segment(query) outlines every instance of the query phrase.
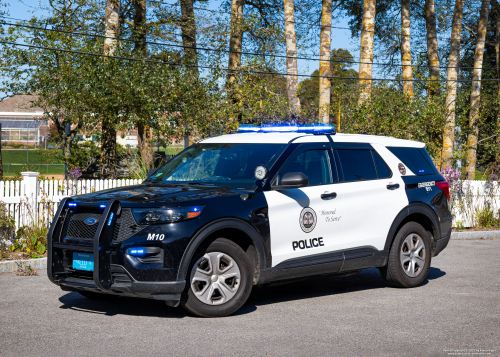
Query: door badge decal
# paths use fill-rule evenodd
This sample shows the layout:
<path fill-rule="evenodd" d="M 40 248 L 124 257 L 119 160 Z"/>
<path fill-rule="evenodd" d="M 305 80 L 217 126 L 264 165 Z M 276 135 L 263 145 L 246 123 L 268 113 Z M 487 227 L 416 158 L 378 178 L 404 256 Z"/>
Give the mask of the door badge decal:
<path fill-rule="evenodd" d="M 306 233 L 310 233 L 315 228 L 317 221 L 317 216 L 315 212 L 312 208 L 308 207 L 306 207 L 301 211 L 299 221 L 302 230 Z"/>
<path fill-rule="evenodd" d="M 398 165 L 399 172 L 403 175 L 406 175 L 406 168 L 404 164 L 400 163 Z"/>

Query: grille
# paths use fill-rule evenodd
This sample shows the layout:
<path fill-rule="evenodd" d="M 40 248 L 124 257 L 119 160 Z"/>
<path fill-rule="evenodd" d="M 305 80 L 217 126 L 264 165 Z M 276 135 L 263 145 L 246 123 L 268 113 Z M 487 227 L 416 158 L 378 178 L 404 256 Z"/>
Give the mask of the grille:
<path fill-rule="evenodd" d="M 93 239 L 99 224 L 99 220 L 102 215 L 100 214 L 88 212 L 75 213 L 75 212 L 71 210 L 69 218 L 66 222 L 66 232 L 65 237 L 70 238 L 75 238 L 89 240 Z M 88 225 L 84 223 L 85 218 L 86 219 L 90 217 L 96 219 L 96 223 L 92 225 Z"/>
<path fill-rule="evenodd" d="M 127 209 L 123 209 L 120 216 L 116 222 L 112 240 L 117 242 L 121 242 L 127 239 L 133 235 L 139 232 L 146 227 L 138 225 L 132 215 L 131 210 Z"/>
<path fill-rule="evenodd" d="M 64 237 L 84 240 L 93 240 L 102 214 L 94 211 L 85 211 L 81 212 L 80 209 L 78 212 L 70 211 L 68 219 L 66 220 Z M 115 224 L 112 240 L 116 242 L 121 242 L 144 229 L 144 226 L 137 225 L 130 210 L 131 209 L 123 209 Z M 90 217 L 96 219 L 96 223 L 92 225 L 88 225 L 84 223 L 84 220 Z"/>

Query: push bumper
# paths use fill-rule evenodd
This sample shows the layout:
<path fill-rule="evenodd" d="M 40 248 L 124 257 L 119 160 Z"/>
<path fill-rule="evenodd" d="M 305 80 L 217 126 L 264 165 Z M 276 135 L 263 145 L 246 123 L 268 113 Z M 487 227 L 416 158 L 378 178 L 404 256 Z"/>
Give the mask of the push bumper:
<path fill-rule="evenodd" d="M 437 256 L 440 252 L 446 248 L 450 240 L 451 236 L 451 229 L 445 236 L 440 239 L 439 238 L 436 242 L 436 249 L 434 253 L 434 256 Z"/>
<path fill-rule="evenodd" d="M 67 291 L 90 291 L 107 294 L 131 296 L 164 300 L 168 305 L 177 306 L 186 284 L 186 281 L 136 281 L 131 276 L 122 266 L 111 264 L 109 251 L 116 218 L 122 208 L 118 200 L 111 200 L 107 204 L 94 237 L 92 246 L 75 246 L 62 243 L 62 228 L 67 217 L 67 206 L 73 199 L 65 198 L 60 203 L 47 237 L 48 245 L 48 260 L 47 273 L 50 281 Z M 94 268 L 91 276 L 79 277 L 72 276 L 71 272 L 64 268 L 63 260 L 60 255 L 56 254 L 56 249 L 59 253 L 64 251 L 92 253 L 94 258 L 93 264 Z"/>

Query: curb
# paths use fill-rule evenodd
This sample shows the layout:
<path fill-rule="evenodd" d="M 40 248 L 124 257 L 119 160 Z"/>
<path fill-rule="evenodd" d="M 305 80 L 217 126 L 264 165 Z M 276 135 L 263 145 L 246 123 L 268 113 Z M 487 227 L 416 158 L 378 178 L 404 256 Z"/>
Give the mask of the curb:
<path fill-rule="evenodd" d="M 38 269 L 46 269 L 47 267 L 47 259 L 46 257 L 44 258 L 35 259 L 21 260 L 14 260 L 10 261 L 0 262 L 0 273 L 5 273 L 16 272 L 18 267 L 18 264 L 24 264 L 24 265 L 28 264 L 32 266 L 33 268 Z"/>
<path fill-rule="evenodd" d="M 452 232 L 451 235 L 451 239 L 458 240 L 464 240 L 485 239 L 496 239 L 500 238 L 500 230 L 494 230 L 490 231 L 483 231 L 461 232 Z"/>

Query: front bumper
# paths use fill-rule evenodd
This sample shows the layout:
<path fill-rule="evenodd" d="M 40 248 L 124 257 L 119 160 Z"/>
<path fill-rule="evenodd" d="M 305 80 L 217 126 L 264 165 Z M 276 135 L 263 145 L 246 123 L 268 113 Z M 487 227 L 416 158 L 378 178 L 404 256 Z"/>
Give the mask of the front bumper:
<path fill-rule="evenodd" d="M 116 217 L 120 214 L 121 206 L 119 201 L 115 200 L 109 201 L 99 221 L 100 222 L 91 245 L 84 246 L 69 244 L 63 241 L 61 232 L 67 215 L 67 204 L 72 201 L 70 197 L 61 201 L 47 236 L 48 244 L 48 262 L 47 273 L 50 281 L 67 291 L 91 291 L 100 293 L 148 298 L 166 301 L 170 305 L 176 306 L 186 285 L 186 281 L 154 281 L 163 279 L 157 275 L 153 281 L 137 281 L 127 270 L 127 262 L 117 264 L 112 259 L 114 249 L 111 244 L 112 234 L 116 221 Z M 69 269 L 67 259 L 73 252 L 84 252 L 93 254 L 93 271 L 85 272 Z M 128 267 L 134 271 L 133 266 Z"/>
<path fill-rule="evenodd" d="M 141 282 L 137 281 L 123 282 L 117 282 L 111 285 L 109 289 L 105 291 L 103 291 L 96 286 L 90 279 L 85 279 L 68 277 L 56 281 L 63 291 L 90 291 L 100 293 L 146 298 L 165 301 L 170 305 L 177 306 L 180 300 L 181 295 L 184 290 L 186 283 L 185 281 L 159 282 Z"/>

